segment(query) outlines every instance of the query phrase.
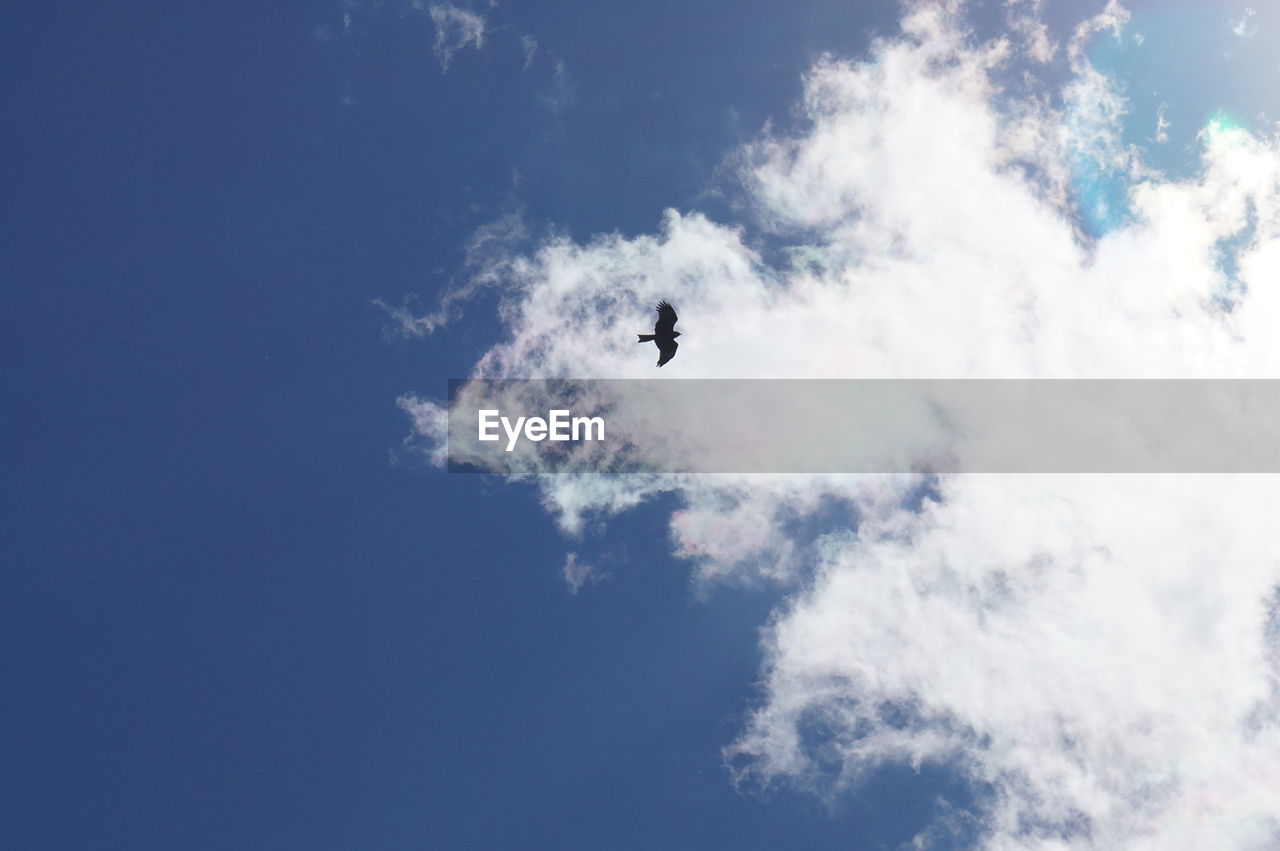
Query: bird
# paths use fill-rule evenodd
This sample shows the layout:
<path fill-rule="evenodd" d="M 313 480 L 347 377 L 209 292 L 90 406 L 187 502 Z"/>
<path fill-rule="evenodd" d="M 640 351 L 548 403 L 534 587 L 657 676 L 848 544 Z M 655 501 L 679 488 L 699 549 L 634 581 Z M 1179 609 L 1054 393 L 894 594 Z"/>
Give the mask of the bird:
<path fill-rule="evenodd" d="M 675 356 L 678 346 L 675 338 L 681 336 L 680 332 L 674 331 L 674 326 L 678 318 L 674 308 L 665 300 L 659 303 L 657 307 L 658 318 L 655 324 L 653 334 L 639 334 L 639 343 L 654 341 L 657 347 L 660 355 L 656 366 L 661 367 L 668 362 Z"/>

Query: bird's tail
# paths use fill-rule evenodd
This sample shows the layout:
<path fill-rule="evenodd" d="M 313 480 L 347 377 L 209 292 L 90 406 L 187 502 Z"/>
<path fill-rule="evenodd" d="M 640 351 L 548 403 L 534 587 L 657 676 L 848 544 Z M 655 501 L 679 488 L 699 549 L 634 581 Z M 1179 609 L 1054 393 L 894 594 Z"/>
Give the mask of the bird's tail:
<path fill-rule="evenodd" d="M 639 339 L 638 342 L 640 343 L 652 341 L 654 340 L 655 335 L 649 334 L 638 334 Z"/>

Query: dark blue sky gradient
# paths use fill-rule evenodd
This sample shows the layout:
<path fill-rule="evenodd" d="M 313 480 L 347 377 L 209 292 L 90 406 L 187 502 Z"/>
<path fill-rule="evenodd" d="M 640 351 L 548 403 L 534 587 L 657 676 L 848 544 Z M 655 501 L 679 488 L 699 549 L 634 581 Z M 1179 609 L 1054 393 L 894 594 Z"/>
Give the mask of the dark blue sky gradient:
<path fill-rule="evenodd" d="M 719 756 L 755 699 L 758 631 L 776 600 L 770 593 L 722 589 L 698 600 L 686 565 L 670 559 L 663 505 L 642 508 L 579 541 L 564 540 L 525 487 L 428 470 L 398 449 L 410 426 L 393 401 L 404 391 L 440 396 L 501 333 L 485 298 L 437 338 L 387 343 L 373 300 L 417 295 L 426 306 L 458 273 L 467 236 L 517 201 L 538 229 L 652 231 L 664 206 L 712 208 L 711 173 L 731 145 L 792 108 L 802 68 L 822 48 L 853 53 L 872 28 L 892 31 L 891 5 L 740 3 L 514 3 L 494 8 L 486 51 L 460 51 L 447 75 L 431 53 L 431 23 L 394 5 L 353 7 L 346 32 L 339 2 L 277 3 L 11 3 L 0 14 L 0 103 L 8 122 L 0 147 L 0 264 L 6 484 L 0 526 L 7 590 L 0 599 L 5 679 L 1 834 L 12 848 L 871 848 L 903 841 L 927 822 L 940 793 L 964 800 L 945 777 L 890 770 L 831 814 L 814 799 L 781 792 L 766 799 L 733 791 Z M 568 550 L 610 570 L 608 581 L 570 597 L 558 573 Z M 574 99 L 556 111 L 551 53 L 566 63 Z M 521 32 L 540 41 L 538 61 L 522 72 Z"/>

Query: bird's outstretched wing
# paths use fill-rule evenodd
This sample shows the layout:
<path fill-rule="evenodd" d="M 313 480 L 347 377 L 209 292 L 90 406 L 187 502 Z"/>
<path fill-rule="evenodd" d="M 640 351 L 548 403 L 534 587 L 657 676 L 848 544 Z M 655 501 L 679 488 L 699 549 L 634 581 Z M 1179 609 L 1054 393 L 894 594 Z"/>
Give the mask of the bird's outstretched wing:
<path fill-rule="evenodd" d="M 667 336 L 672 334 L 678 318 L 674 309 L 669 303 L 664 300 L 657 305 L 658 318 L 655 324 L 655 334 L 661 336 Z"/>
<path fill-rule="evenodd" d="M 678 348 L 678 343 L 673 339 L 667 339 L 658 343 L 660 357 L 656 365 L 660 367 L 671 360 L 675 355 Z"/>

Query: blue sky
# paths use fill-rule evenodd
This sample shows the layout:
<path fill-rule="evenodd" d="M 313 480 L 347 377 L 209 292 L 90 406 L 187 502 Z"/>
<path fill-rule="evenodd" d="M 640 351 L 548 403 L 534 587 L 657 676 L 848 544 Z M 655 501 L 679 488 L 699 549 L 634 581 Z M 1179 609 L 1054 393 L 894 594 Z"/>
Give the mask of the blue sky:
<path fill-rule="evenodd" d="M 973 846 L 1009 773 L 964 770 L 964 759 L 852 759 L 830 705 L 796 720 L 798 746 L 818 769 L 795 776 L 759 749 L 789 656 L 779 622 L 821 604 L 816 548 L 785 578 L 740 567 L 784 560 L 769 548 L 737 559 L 711 531 L 748 514 L 716 515 L 688 488 L 659 488 L 628 511 L 596 510 L 576 537 L 536 487 L 437 471 L 405 439 L 412 425 L 396 402 L 407 393 L 438 399 L 492 349 L 529 331 L 498 308 L 527 308 L 538 286 L 484 289 L 453 303 L 444 328 L 406 337 L 379 302 L 423 315 L 476 274 L 465 255 L 479 228 L 516 215 L 527 236 L 496 251 L 528 257 L 557 238 L 584 247 L 598 234 L 647 239 L 671 207 L 741 231 L 767 263 L 825 221 L 798 215 L 774 230 L 734 164 L 741 146 L 810 132 L 800 109 L 807 74 L 823 54 L 867 61 L 871 38 L 898 34 L 896 3 L 507 3 L 459 7 L 485 19 L 483 43 L 459 45 L 443 68 L 432 16 L 408 0 L 13 5 L 0 14 L 0 102 L 9 121 L 0 142 L 0 312 L 7 454 L 3 512 L 4 806 L 0 834 L 18 848 L 891 848 L 943 823 L 934 847 Z M 1220 110 L 1261 138 L 1280 114 L 1273 85 L 1276 21 L 1211 4 L 1134 4 L 1121 42 L 1099 36 L 1088 61 L 1129 88 L 1119 137 L 1174 180 L 1204 171 L 1195 133 Z M 765 513 L 803 548 L 860 527 L 825 501 L 778 501 Z M 1103 236 L 1123 219 L 1090 218 L 1086 188 L 1121 181 L 1106 192 L 1123 199 L 1133 183 L 1124 171 L 1073 176 L 1082 241 Z M 1047 2 L 1042 16 L 1061 46 L 1047 86 L 1072 77 L 1062 44 L 1101 4 Z M 976 43 L 1009 27 L 1003 7 L 988 2 L 965 12 Z M 570 552 L 604 578 L 571 593 L 561 573 Z M 728 746 L 761 766 L 735 786 Z M 657 284 L 678 304 L 701 298 L 674 279 Z M 1153 141 L 1160 104 L 1167 103 L 1169 142 Z"/>
<path fill-rule="evenodd" d="M 512 169 L 523 175 L 518 198 L 549 223 L 579 231 L 650 228 L 666 203 L 691 203 L 726 145 L 794 95 L 812 33 L 830 20 L 861 36 L 847 14 L 810 12 L 779 46 L 766 14 L 736 16 L 734 34 L 774 54 L 744 80 L 721 68 L 694 93 L 680 90 L 682 71 L 698 65 L 724 9 L 702 9 L 701 34 L 679 32 L 674 4 L 649 14 L 579 3 L 501 10 L 506 27 L 483 52 L 461 51 L 446 76 L 433 55 L 431 22 L 404 10 L 321 3 L 180 7 L 67 3 L 7 11 L 4 98 L 12 122 L 4 146 L 4 343 L 11 408 L 5 518 L 8 702 L 5 835 L 22 847 L 545 847 L 762 844 L 800 835 L 821 846 L 860 830 L 861 818 L 828 819 L 813 802 L 787 799 L 769 807 L 732 791 L 718 755 L 756 675 L 755 633 L 767 603 L 736 594 L 697 603 L 654 518 L 619 531 L 614 579 L 579 599 L 567 595 L 560 575 L 565 543 L 526 496 L 469 476 L 430 475 L 390 461 L 409 427 L 393 400 L 408 388 L 442 389 L 497 332 L 483 310 L 441 342 L 387 344 L 373 299 L 434 294 L 457 268 L 468 234 L 513 199 Z M 540 102 L 555 85 L 550 50 L 570 67 L 575 103 L 559 116 Z M 526 73 L 517 33 L 528 30 L 542 49 Z M 677 107 L 629 108 L 651 91 Z M 893 838 L 896 818 L 875 818 L 880 832 Z M 592 63 L 611 76 L 591 86 Z"/>

